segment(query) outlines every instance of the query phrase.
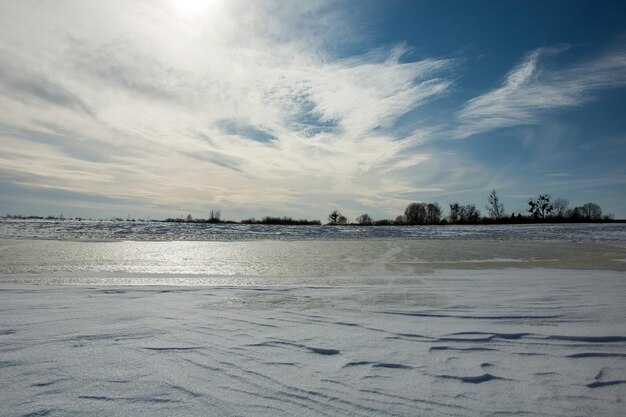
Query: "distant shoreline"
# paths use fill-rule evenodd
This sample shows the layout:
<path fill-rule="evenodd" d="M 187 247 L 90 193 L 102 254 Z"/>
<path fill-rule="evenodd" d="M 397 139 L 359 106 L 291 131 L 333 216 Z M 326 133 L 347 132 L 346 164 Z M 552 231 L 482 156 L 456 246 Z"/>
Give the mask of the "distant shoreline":
<path fill-rule="evenodd" d="M 61 222 L 65 221 L 88 222 L 148 223 L 172 223 L 195 224 L 225 224 L 258 225 L 302 226 L 359 227 L 374 227 L 395 226 L 408 227 L 431 226 L 466 225 L 517 225 L 540 224 L 597 224 L 626 223 L 626 219 L 600 219 L 596 220 L 559 218 L 536 219 L 529 216 L 524 216 L 520 220 L 508 218 L 496 220 L 484 218 L 476 222 L 455 222 L 443 221 L 436 223 L 413 224 L 405 223 L 399 223 L 389 220 L 380 220 L 369 224 L 351 223 L 341 224 L 323 223 L 319 220 L 292 220 L 278 217 L 271 221 L 248 219 L 239 221 L 231 220 L 196 219 L 189 220 L 174 218 L 162 219 L 108 218 L 90 218 L 78 217 L 15 215 L 0 216 L 0 221 L 12 220 L 29 221 L 54 221 Z"/>

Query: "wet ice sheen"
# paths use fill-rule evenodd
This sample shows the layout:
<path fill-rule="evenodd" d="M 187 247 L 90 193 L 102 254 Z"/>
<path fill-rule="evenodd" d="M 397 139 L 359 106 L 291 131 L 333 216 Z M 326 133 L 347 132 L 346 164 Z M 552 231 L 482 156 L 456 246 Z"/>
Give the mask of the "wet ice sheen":
<path fill-rule="evenodd" d="M 440 269 L 474 269 L 536 267 L 626 270 L 626 264 L 615 260 L 626 256 L 625 243 L 519 241 L 506 243 L 490 240 L 414 240 L 364 239 L 360 240 L 297 241 L 173 242 L 130 241 L 102 242 L 49 241 L 45 240 L 0 240 L 0 275 L 0 281 L 71 284 L 196 285 L 230 286 L 253 285 L 295 285 L 322 286 L 396 284 L 413 282 L 423 275 Z"/>

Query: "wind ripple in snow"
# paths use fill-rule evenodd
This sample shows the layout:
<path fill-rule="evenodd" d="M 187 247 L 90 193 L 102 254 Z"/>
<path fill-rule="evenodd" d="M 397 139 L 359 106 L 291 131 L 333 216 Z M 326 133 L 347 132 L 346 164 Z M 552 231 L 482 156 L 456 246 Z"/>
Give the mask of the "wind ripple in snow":
<path fill-rule="evenodd" d="M 15 416 L 110 415 L 115 414 L 165 416 L 174 415 L 399 416 L 432 415 L 447 416 L 550 415 L 566 416 L 621 414 L 626 386 L 626 313 L 622 307 L 626 284 L 620 272 L 510 270 L 502 271 L 450 271 L 433 274 L 418 283 L 324 288 L 184 288 L 102 287 L 6 287 L 0 292 L 4 334 L 0 334 L 1 370 L 0 415 Z M 439 295 L 437 303 L 420 304 L 424 293 Z M 243 299 L 247 303 L 226 305 L 222 300 Z M 268 297 L 282 302 L 267 303 Z"/>

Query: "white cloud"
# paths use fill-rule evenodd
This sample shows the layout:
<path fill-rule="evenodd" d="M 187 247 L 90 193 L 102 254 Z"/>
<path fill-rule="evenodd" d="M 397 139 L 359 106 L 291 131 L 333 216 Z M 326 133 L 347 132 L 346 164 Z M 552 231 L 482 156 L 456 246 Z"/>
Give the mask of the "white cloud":
<path fill-rule="evenodd" d="M 217 1 L 194 16 L 177 14 L 171 2 L 9 2 L 0 4 L 0 117 L 2 146 L 0 176 L 19 179 L 24 184 L 123 198 L 139 198 L 148 204 L 197 209 L 218 205 L 225 209 L 249 206 L 268 209 L 296 207 L 306 195 L 343 195 L 347 198 L 372 198 L 389 191 L 389 182 L 419 189 L 418 180 L 405 181 L 402 171 L 426 161 L 431 155 L 416 153 L 414 139 L 383 134 L 400 116 L 447 91 L 452 81 L 445 75 L 453 61 L 442 59 L 400 62 L 406 48 L 377 49 L 360 56 L 338 57 L 339 43 L 357 41 L 359 35 L 350 31 L 349 17 L 337 12 L 329 13 L 325 2 L 271 3 Z M 77 150 L 102 156 L 91 160 Z M 55 138 L 48 143 L 41 138 Z"/>
<path fill-rule="evenodd" d="M 452 135 L 462 138 L 498 128 L 540 123 L 546 112 L 581 105 L 593 99 L 593 95 L 596 90 L 626 85 L 626 50 L 617 50 L 592 60 L 560 69 L 553 69 L 542 65 L 546 57 L 562 53 L 567 47 L 537 49 L 529 53 L 507 76 L 502 85 L 494 90 L 470 100 L 456 115 L 459 125 Z"/>
<path fill-rule="evenodd" d="M 0 2 L 0 181 L 18 186 L 112 198 L 106 203 L 140 201 L 141 205 L 202 215 L 207 208 L 221 208 L 228 218 L 250 215 L 281 214 L 322 217 L 335 204 L 352 218 L 371 207 L 374 215 L 394 217 L 412 200 L 435 201 L 443 196 L 457 198 L 504 185 L 508 178 L 460 153 L 444 153 L 451 145 L 438 143 L 441 138 L 469 136 L 501 127 L 540 123 L 546 112 L 585 104 L 599 90 L 626 84 L 626 53 L 621 50 L 559 69 L 547 64 L 565 48 L 543 48 L 530 52 L 507 76 L 499 87 L 467 102 L 454 116 L 452 122 L 434 120 L 424 105 L 452 91 L 454 60 L 433 58 L 407 62 L 408 48 L 402 44 L 346 55 L 345 50 L 361 50 L 365 43 L 348 15 L 334 1 L 262 1 L 214 0 L 197 12 L 178 10 L 174 0 L 148 1 L 84 1 Z M 402 117 L 411 111 L 411 122 L 403 124 Z"/>

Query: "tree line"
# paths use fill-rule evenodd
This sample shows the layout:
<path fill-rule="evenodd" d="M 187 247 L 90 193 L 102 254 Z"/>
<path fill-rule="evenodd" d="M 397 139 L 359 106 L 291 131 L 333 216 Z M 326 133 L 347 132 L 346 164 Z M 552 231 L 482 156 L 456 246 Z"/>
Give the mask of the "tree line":
<path fill-rule="evenodd" d="M 247 219 L 240 222 L 242 224 L 262 224 L 285 225 L 321 225 L 321 221 L 317 220 L 299 219 L 295 219 L 286 216 L 280 217 L 267 216 L 259 220 L 252 218 Z"/>
<path fill-rule="evenodd" d="M 189 223 L 220 223 L 225 222 L 221 218 L 221 210 L 210 209 L 209 216 L 208 218 L 194 218 L 190 213 L 185 217 L 181 216 L 176 218 L 165 218 L 164 222 Z"/>
<path fill-rule="evenodd" d="M 353 223 L 336 208 L 328 216 L 326 225 L 362 225 L 366 226 L 405 225 L 468 224 L 513 224 L 547 222 L 606 222 L 613 221 L 612 214 L 604 214 L 600 206 L 592 201 L 579 206 L 570 207 L 570 201 L 564 198 L 552 199 L 551 194 L 541 194 L 528 200 L 528 210 L 524 213 L 507 213 L 497 193 L 495 189 L 487 196 L 486 213 L 485 217 L 474 204 L 462 204 L 455 202 L 450 205 L 447 217 L 438 203 L 412 202 L 405 208 L 404 213 L 399 215 L 394 219 L 385 219 L 375 220 L 367 213 L 360 214 Z M 221 210 L 210 209 L 208 218 L 194 218 L 191 214 L 162 220 L 150 219 L 135 219 L 129 214 L 127 218 L 116 217 L 106 221 L 123 221 L 130 222 L 141 221 L 187 223 L 211 223 L 285 225 L 308 225 L 317 226 L 323 223 L 319 220 L 295 219 L 285 216 L 266 216 L 261 219 L 249 218 L 239 222 L 223 220 Z M 64 217 L 62 214 L 58 216 L 37 216 L 5 215 L 3 219 L 28 220 L 53 220 L 58 221 L 71 220 L 75 221 L 92 220 L 79 217 Z"/>
<path fill-rule="evenodd" d="M 363 213 L 356 218 L 356 223 L 352 223 L 336 209 L 328 215 L 328 225 L 344 225 L 348 224 L 369 225 L 425 225 L 448 224 L 512 224 L 546 222 L 606 222 L 614 220 L 612 214 L 604 215 L 600 206 L 592 202 L 571 208 L 569 200 L 562 198 L 557 198 L 553 200 L 550 194 L 541 194 L 537 197 L 528 199 L 528 208 L 526 213 L 516 213 L 507 214 L 498 194 L 494 189 L 489 195 L 485 207 L 487 215 L 483 216 L 478 208 L 473 204 L 464 205 L 456 202 L 450 204 L 448 216 L 444 216 L 441 206 L 436 202 L 432 203 L 416 202 L 410 203 L 402 214 L 393 219 L 374 220 L 369 214 Z"/>

